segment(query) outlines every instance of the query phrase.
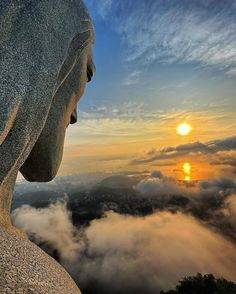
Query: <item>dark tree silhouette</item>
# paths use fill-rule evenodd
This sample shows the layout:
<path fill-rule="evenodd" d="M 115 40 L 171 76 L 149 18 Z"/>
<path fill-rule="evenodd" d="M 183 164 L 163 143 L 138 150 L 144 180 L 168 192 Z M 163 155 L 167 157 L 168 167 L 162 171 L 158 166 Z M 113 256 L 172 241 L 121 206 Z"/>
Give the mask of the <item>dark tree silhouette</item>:
<path fill-rule="evenodd" d="M 179 282 L 179 283 L 174 290 L 166 291 L 168 292 L 161 291 L 160 294 L 236 294 L 236 284 L 232 282 L 226 280 L 222 278 L 218 279 L 217 279 L 211 274 L 203 275 L 199 273 L 195 276 L 192 276 L 184 278 L 183 280 Z"/>

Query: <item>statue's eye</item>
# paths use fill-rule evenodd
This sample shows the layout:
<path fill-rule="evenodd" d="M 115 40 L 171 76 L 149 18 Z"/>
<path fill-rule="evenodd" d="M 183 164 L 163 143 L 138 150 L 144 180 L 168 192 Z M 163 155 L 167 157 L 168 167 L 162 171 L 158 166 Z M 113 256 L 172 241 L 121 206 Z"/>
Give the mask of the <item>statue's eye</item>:
<path fill-rule="evenodd" d="M 87 67 L 87 82 L 90 82 L 93 76 L 93 72 L 91 68 L 89 67 Z"/>

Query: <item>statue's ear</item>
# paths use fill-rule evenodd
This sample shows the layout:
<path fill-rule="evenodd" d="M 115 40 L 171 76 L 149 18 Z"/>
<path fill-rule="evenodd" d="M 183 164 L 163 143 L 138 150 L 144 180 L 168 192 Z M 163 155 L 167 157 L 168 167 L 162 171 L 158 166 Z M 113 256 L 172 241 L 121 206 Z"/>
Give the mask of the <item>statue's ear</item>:
<path fill-rule="evenodd" d="M 6 101 L 1 100 L 0 103 L 0 146 L 1 146 L 7 136 L 13 125 L 17 115 L 19 109 L 20 103 L 20 101 L 19 100 L 15 101 L 8 101 L 8 105 Z"/>

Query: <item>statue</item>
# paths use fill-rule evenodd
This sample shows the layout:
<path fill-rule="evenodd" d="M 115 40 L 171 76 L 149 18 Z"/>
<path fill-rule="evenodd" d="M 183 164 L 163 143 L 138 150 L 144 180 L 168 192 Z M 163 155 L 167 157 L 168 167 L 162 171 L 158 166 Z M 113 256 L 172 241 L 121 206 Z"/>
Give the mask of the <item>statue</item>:
<path fill-rule="evenodd" d="M 0 0 L 0 7 L 0 253 L 0 293 L 81 293 L 72 279 L 60 265 L 35 245 L 29 241 L 24 232 L 18 229 L 11 224 L 10 214 L 12 195 L 18 171 L 29 181 L 51 181 L 55 176 L 61 162 L 65 132 L 68 125 L 75 123 L 77 119 L 76 106 L 85 89 L 86 84 L 91 78 L 95 71 L 95 67 L 93 61 L 92 48 L 95 38 L 92 22 L 86 9 L 81 0 Z"/>

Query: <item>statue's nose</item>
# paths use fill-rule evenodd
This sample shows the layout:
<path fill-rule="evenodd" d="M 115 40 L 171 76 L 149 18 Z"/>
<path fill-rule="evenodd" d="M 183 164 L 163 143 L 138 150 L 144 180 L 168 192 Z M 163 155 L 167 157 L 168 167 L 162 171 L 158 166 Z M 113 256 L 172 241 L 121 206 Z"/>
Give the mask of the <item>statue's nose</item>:
<path fill-rule="evenodd" d="M 72 113 L 71 116 L 70 120 L 70 124 L 73 124 L 77 122 L 77 116 L 78 118 L 77 113 L 77 106 Z"/>

